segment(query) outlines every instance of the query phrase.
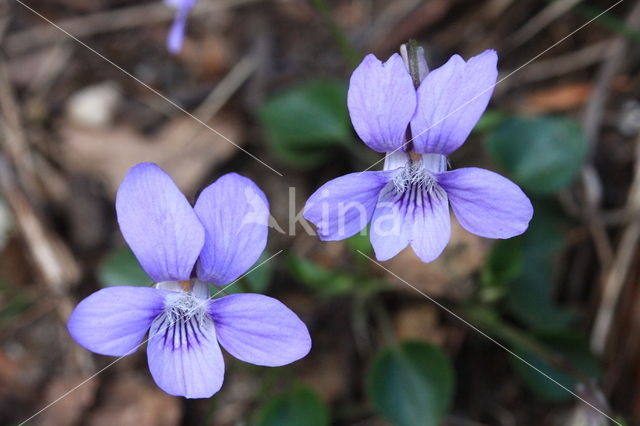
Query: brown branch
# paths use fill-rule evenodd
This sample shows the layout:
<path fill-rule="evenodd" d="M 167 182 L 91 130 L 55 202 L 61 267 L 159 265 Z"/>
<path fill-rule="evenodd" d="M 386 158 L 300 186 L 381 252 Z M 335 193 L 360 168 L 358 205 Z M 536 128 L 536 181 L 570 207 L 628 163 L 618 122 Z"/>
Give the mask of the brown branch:
<path fill-rule="evenodd" d="M 33 161 L 20 116 L 20 111 L 7 76 L 5 63 L 0 56 L 0 123 L 2 127 L 0 167 L 0 189 L 12 210 L 19 228 L 24 238 L 35 265 L 50 290 L 57 295 L 66 295 L 69 286 L 76 283 L 80 274 L 80 270 L 69 250 L 59 237 L 48 229 L 38 214 L 33 199 L 39 199 L 38 171 Z"/>
<path fill-rule="evenodd" d="M 602 354 L 606 346 L 616 309 L 636 246 L 640 238 L 640 220 L 634 220 L 626 226 L 623 232 L 621 241 L 611 262 L 602 266 L 604 271 L 601 290 L 602 296 L 594 323 L 591 338 L 591 349 L 598 354 Z M 611 43 L 606 59 L 599 71 L 593 96 L 584 111 L 583 120 L 585 132 L 589 146 L 587 165 L 583 171 L 583 180 L 589 194 L 589 186 L 593 184 L 593 179 L 588 179 L 589 175 L 597 176 L 593 165 L 594 145 L 602 125 L 604 108 L 609 97 L 609 90 L 614 79 L 618 74 L 625 62 L 630 42 L 625 36 L 619 36 Z M 627 209 L 632 210 L 637 208 L 638 199 L 640 199 L 640 136 L 637 141 L 635 165 L 635 176 L 627 200 Z M 602 218 L 598 213 L 599 198 L 593 197 L 587 197 L 588 220 L 592 229 L 597 227 L 597 232 L 602 234 L 599 238 L 608 240 Z M 633 28 L 640 28 L 640 2 L 636 2 L 626 20 L 626 24 Z"/>

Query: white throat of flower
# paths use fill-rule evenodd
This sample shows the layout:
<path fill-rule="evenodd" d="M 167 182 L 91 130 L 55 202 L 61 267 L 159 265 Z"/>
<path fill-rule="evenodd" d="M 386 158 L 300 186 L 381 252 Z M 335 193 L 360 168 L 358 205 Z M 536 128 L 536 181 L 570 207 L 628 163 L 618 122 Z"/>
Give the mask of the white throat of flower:
<path fill-rule="evenodd" d="M 170 325 L 185 321 L 195 320 L 198 324 L 202 326 L 207 318 L 208 314 L 207 310 L 208 306 L 208 286 L 204 283 L 197 281 L 193 283 L 187 282 L 168 281 L 155 284 L 155 288 L 172 291 L 165 298 L 164 314 Z"/>
<path fill-rule="evenodd" d="M 384 170 L 397 170 L 396 174 L 392 179 L 393 184 L 397 193 L 403 193 L 411 188 L 416 188 L 430 193 L 437 184 L 435 174 L 445 171 L 447 165 L 445 156 L 438 154 L 423 154 L 413 159 L 407 152 L 397 151 L 392 153 L 387 153 L 385 160 Z"/>

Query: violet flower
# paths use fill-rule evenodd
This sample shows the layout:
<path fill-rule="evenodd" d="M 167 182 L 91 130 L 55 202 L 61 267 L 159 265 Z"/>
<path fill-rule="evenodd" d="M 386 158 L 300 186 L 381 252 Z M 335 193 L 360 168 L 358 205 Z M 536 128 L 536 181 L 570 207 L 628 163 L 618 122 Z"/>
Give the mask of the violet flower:
<path fill-rule="evenodd" d="M 532 204 L 516 184 L 498 174 L 479 168 L 465 168 L 448 171 L 446 157 L 462 145 L 488 104 L 497 76 L 497 56 L 494 50 L 488 50 L 466 62 L 456 54 L 447 63 L 427 74 L 416 89 L 401 55 L 395 54 L 384 64 L 373 55 L 368 55 L 352 74 L 348 94 L 348 106 L 353 125 L 360 138 L 372 149 L 386 154 L 383 170 L 354 173 L 331 180 L 316 191 L 306 203 L 304 217 L 317 226 L 320 240 L 342 240 L 359 232 L 371 221 L 370 238 L 377 260 L 389 260 L 410 244 L 422 262 L 430 262 L 439 256 L 450 239 L 450 204 L 460 224 L 470 232 L 487 238 L 508 238 L 524 233 L 533 214 Z M 426 72 L 426 64 L 420 64 L 420 68 Z"/>
<path fill-rule="evenodd" d="M 176 9 L 176 16 L 174 20 L 167 36 L 167 48 L 170 53 L 175 54 L 179 53 L 182 47 L 186 28 L 186 23 L 190 12 L 198 0 L 165 0 L 165 3 Z"/>
<path fill-rule="evenodd" d="M 236 358 L 253 364 L 267 366 L 283 366 L 304 357 L 310 351 L 311 341 L 306 325 L 287 307 L 273 298 L 257 294 L 237 294 L 210 300 L 207 283 L 224 285 L 237 279 L 254 264 L 266 246 L 268 229 L 268 203 L 264 194 L 251 180 L 233 173 L 225 175 L 203 190 L 193 208 L 168 175 L 154 164 L 145 163 L 132 167 L 118 190 L 116 202 L 118 221 L 124 237 L 146 272 L 156 283 L 153 288 L 119 286 L 102 289 L 80 302 L 67 322 L 70 334 L 80 345 L 95 353 L 113 356 L 123 356 L 135 352 L 149 330 L 147 354 L 150 371 L 157 385 L 169 394 L 194 398 L 207 398 L 216 393 L 223 384 L 224 362 L 219 344 Z"/>

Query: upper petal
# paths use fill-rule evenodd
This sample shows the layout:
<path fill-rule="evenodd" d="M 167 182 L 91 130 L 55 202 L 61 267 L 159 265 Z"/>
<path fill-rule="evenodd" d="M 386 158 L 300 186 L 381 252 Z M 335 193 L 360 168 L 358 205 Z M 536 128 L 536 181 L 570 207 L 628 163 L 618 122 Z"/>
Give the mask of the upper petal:
<path fill-rule="evenodd" d="M 492 50 L 488 50 L 466 62 L 458 55 L 453 55 L 447 63 L 429 73 L 417 90 L 418 102 L 416 113 L 411 122 L 412 140 L 415 153 L 437 153 L 449 155 L 463 144 L 486 108 L 493 92 L 497 77 L 497 53 Z"/>
<path fill-rule="evenodd" d="M 447 192 L 454 212 L 459 222 L 466 230 L 480 236 L 491 238 L 508 238 L 521 234 L 526 230 L 533 215 L 533 208 L 529 199 L 516 184 L 498 174 L 479 168 L 463 168 L 439 174 L 438 181 Z"/>
<path fill-rule="evenodd" d="M 211 302 L 209 310 L 214 322 L 219 342 L 233 356 L 243 361 L 258 365 L 271 366 L 279 366 L 291 363 L 307 355 L 311 347 L 311 339 L 306 325 L 299 319 L 297 315 L 279 301 L 267 296 L 256 294 L 236 294 L 217 299 Z"/>
<path fill-rule="evenodd" d="M 135 166 L 129 171 L 117 192 L 116 203 L 117 216 L 122 234 L 143 268 L 154 281 L 188 280 L 204 243 L 204 230 L 188 201 L 168 175 L 156 165 L 151 163 L 142 163 Z"/>
<path fill-rule="evenodd" d="M 266 247 L 268 232 L 269 206 L 266 196 L 254 182 L 247 178 L 234 173 L 230 173 L 223 176 L 203 190 L 198 199 L 194 209 L 205 229 L 205 243 L 197 267 L 198 278 L 205 282 L 222 285 L 232 282 L 249 269 L 257 260 Z"/>
<path fill-rule="evenodd" d="M 113 356 L 123 356 L 135 351 L 142 341 L 152 322 L 164 309 L 164 292 L 152 288 L 116 286 L 100 290 L 81 301 L 71 314 L 67 325 L 70 334 L 78 344 L 95 353 Z"/>
<path fill-rule="evenodd" d="M 416 109 L 416 94 L 412 80 L 400 55 L 393 54 L 385 64 L 380 61 L 372 54 L 368 54 L 354 71 L 351 77 L 348 93 L 348 107 L 353 125 L 360 138 L 371 148 L 379 152 L 389 152 L 402 148 L 406 140 L 405 136 L 409 122 Z"/>
<path fill-rule="evenodd" d="M 353 173 L 331 180 L 315 191 L 307 201 L 304 210 L 304 218 L 316 225 L 319 239 L 333 241 L 348 238 L 360 231 L 369 223 L 376 205 L 380 191 L 388 183 L 394 172 L 378 172 L 366 171 L 368 172 Z"/>
<path fill-rule="evenodd" d="M 162 315 L 155 320 L 151 327 L 147 349 L 147 354 L 150 371 L 157 385 L 168 394 L 190 398 L 209 398 L 222 387 L 224 376 L 224 360 L 219 346 L 216 340 L 216 333 L 211 319 L 207 317 L 200 319 L 196 317 L 169 322 L 167 315 Z"/>

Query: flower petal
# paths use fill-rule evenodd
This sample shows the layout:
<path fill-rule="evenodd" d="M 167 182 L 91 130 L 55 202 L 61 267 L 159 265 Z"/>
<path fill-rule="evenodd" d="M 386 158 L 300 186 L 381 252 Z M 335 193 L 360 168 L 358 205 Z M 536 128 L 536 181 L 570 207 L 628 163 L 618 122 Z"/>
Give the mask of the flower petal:
<path fill-rule="evenodd" d="M 166 315 L 162 315 L 154 321 L 149 332 L 150 336 L 147 349 L 149 368 L 156 384 L 168 394 L 190 398 L 208 398 L 219 391 L 223 383 L 224 375 L 224 360 L 219 346 L 216 340 L 216 334 L 214 326 L 210 318 L 206 317 L 200 321 L 196 317 L 189 319 L 181 319 L 174 323 L 170 323 Z"/>
<path fill-rule="evenodd" d="M 266 196 L 254 182 L 247 178 L 234 173 L 230 173 L 223 176 L 203 190 L 198 199 L 194 209 L 205 229 L 205 243 L 197 267 L 198 278 L 205 282 L 222 285 L 232 282 L 244 273 L 255 263 L 266 247 L 268 233 L 269 205 Z"/>
<path fill-rule="evenodd" d="M 197 0 L 165 0 L 165 3 L 177 9 L 176 16 L 169 31 L 167 38 L 167 48 L 170 53 L 175 54 L 179 53 L 182 47 L 186 27 L 186 23 L 190 12 Z"/>
<path fill-rule="evenodd" d="M 372 216 L 381 190 L 389 182 L 395 171 L 377 172 L 367 171 L 358 173 L 353 173 L 331 180 L 315 191 L 307 201 L 304 210 L 304 218 L 314 224 L 317 228 L 318 235 L 321 240 L 330 241 L 341 240 L 352 236 L 366 227 Z"/>
<path fill-rule="evenodd" d="M 448 200 L 446 192 L 442 188 L 435 186 L 431 191 L 422 193 L 421 196 L 416 196 L 417 201 L 413 216 L 413 222 L 411 246 L 418 257 L 424 262 L 430 262 L 438 258 L 450 240 L 451 230 L 451 224 Z"/>
<path fill-rule="evenodd" d="M 380 61 L 372 54 L 368 54 L 354 71 L 351 78 L 348 93 L 348 107 L 353 125 L 360 138 L 372 149 L 379 152 L 388 152 L 403 148 L 408 124 L 416 109 L 416 94 L 412 80 L 400 55 L 393 54 L 385 64 Z"/>
<path fill-rule="evenodd" d="M 382 192 L 372 220 L 371 233 L 371 242 L 378 260 L 385 261 L 395 256 L 409 244 L 423 262 L 430 262 L 439 256 L 450 239 L 450 220 L 446 193 L 440 188 L 436 186 L 428 192 L 417 185 L 413 185 L 402 192 L 398 192 L 393 184 L 389 184 Z"/>
<path fill-rule="evenodd" d="M 170 177 L 156 165 L 151 163 L 141 163 L 131 168 L 118 190 L 116 200 L 116 209 L 121 232 L 147 274 L 156 282 L 190 279 L 192 270 L 204 243 L 204 230 L 191 206 Z"/>
<path fill-rule="evenodd" d="M 258 365 L 271 366 L 279 366 L 291 363 L 307 355 L 311 347 L 311 339 L 306 326 L 296 314 L 279 301 L 267 296 L 256 294 L 237 294 L 220 298 L 211 302 L 209 310 L 214 322 L 219 342 L 233 356 L 243 361 Z"/>
<path fill-rule="evenodd" d="M 497 53 L 492 50 L 488 50 L 466 62 L 458 55 L 453 55 L 446 64 L 430 72 L 418 88 L 418 104 L 416 113 L 411 122 L 414 151 L 418 153 L 437 153 L 449 155 L 463 144 L 486 108 L 493 92 L 497 77 Z"/>
<path fill-rule="evenodd" d="M 177 54 L 181 51 L 184 39 L 186 29 L 186 25 L 188 14 L 180 12 L 178 12 L 171 26 L 167 35 L 167 50 L 172 54 Z"/>
<path fill-rule="evenodd" d="M 370 234 L 370 240 L 374 250 L 376 257 L 379 261 L 385 261 L 395 256 L 409 244 L 411 233 L 411 229 L 405 225 L 405 213 L 404 209 L 406 206 L 402 195 L 397 193 L 392 181 L 382 189 L 371 221 Z"/>
<path fill-rule="evenodd" d="M 164 310 L 164 292 L 152 288 L 116 286 L 100 290 L 81 301 L 71 314 L 67 325 L 70 334 L 77 343 L 94 353 L 113 356 L 123 356 L 135 351 L 141 343 L 152 322 Z"/>
<path fill-rule="evenodd" d="M 517 185 L 498 174 L 479 168 L 463 168 L 439 174 L 438 181 L 447 192 L 454 212 L 459 222 L 466 230 L 477 235 L 489 238 L 508 238 L 521 234 L 526 230 L 533 215 L 533 208 L 529 199 Z"/>

